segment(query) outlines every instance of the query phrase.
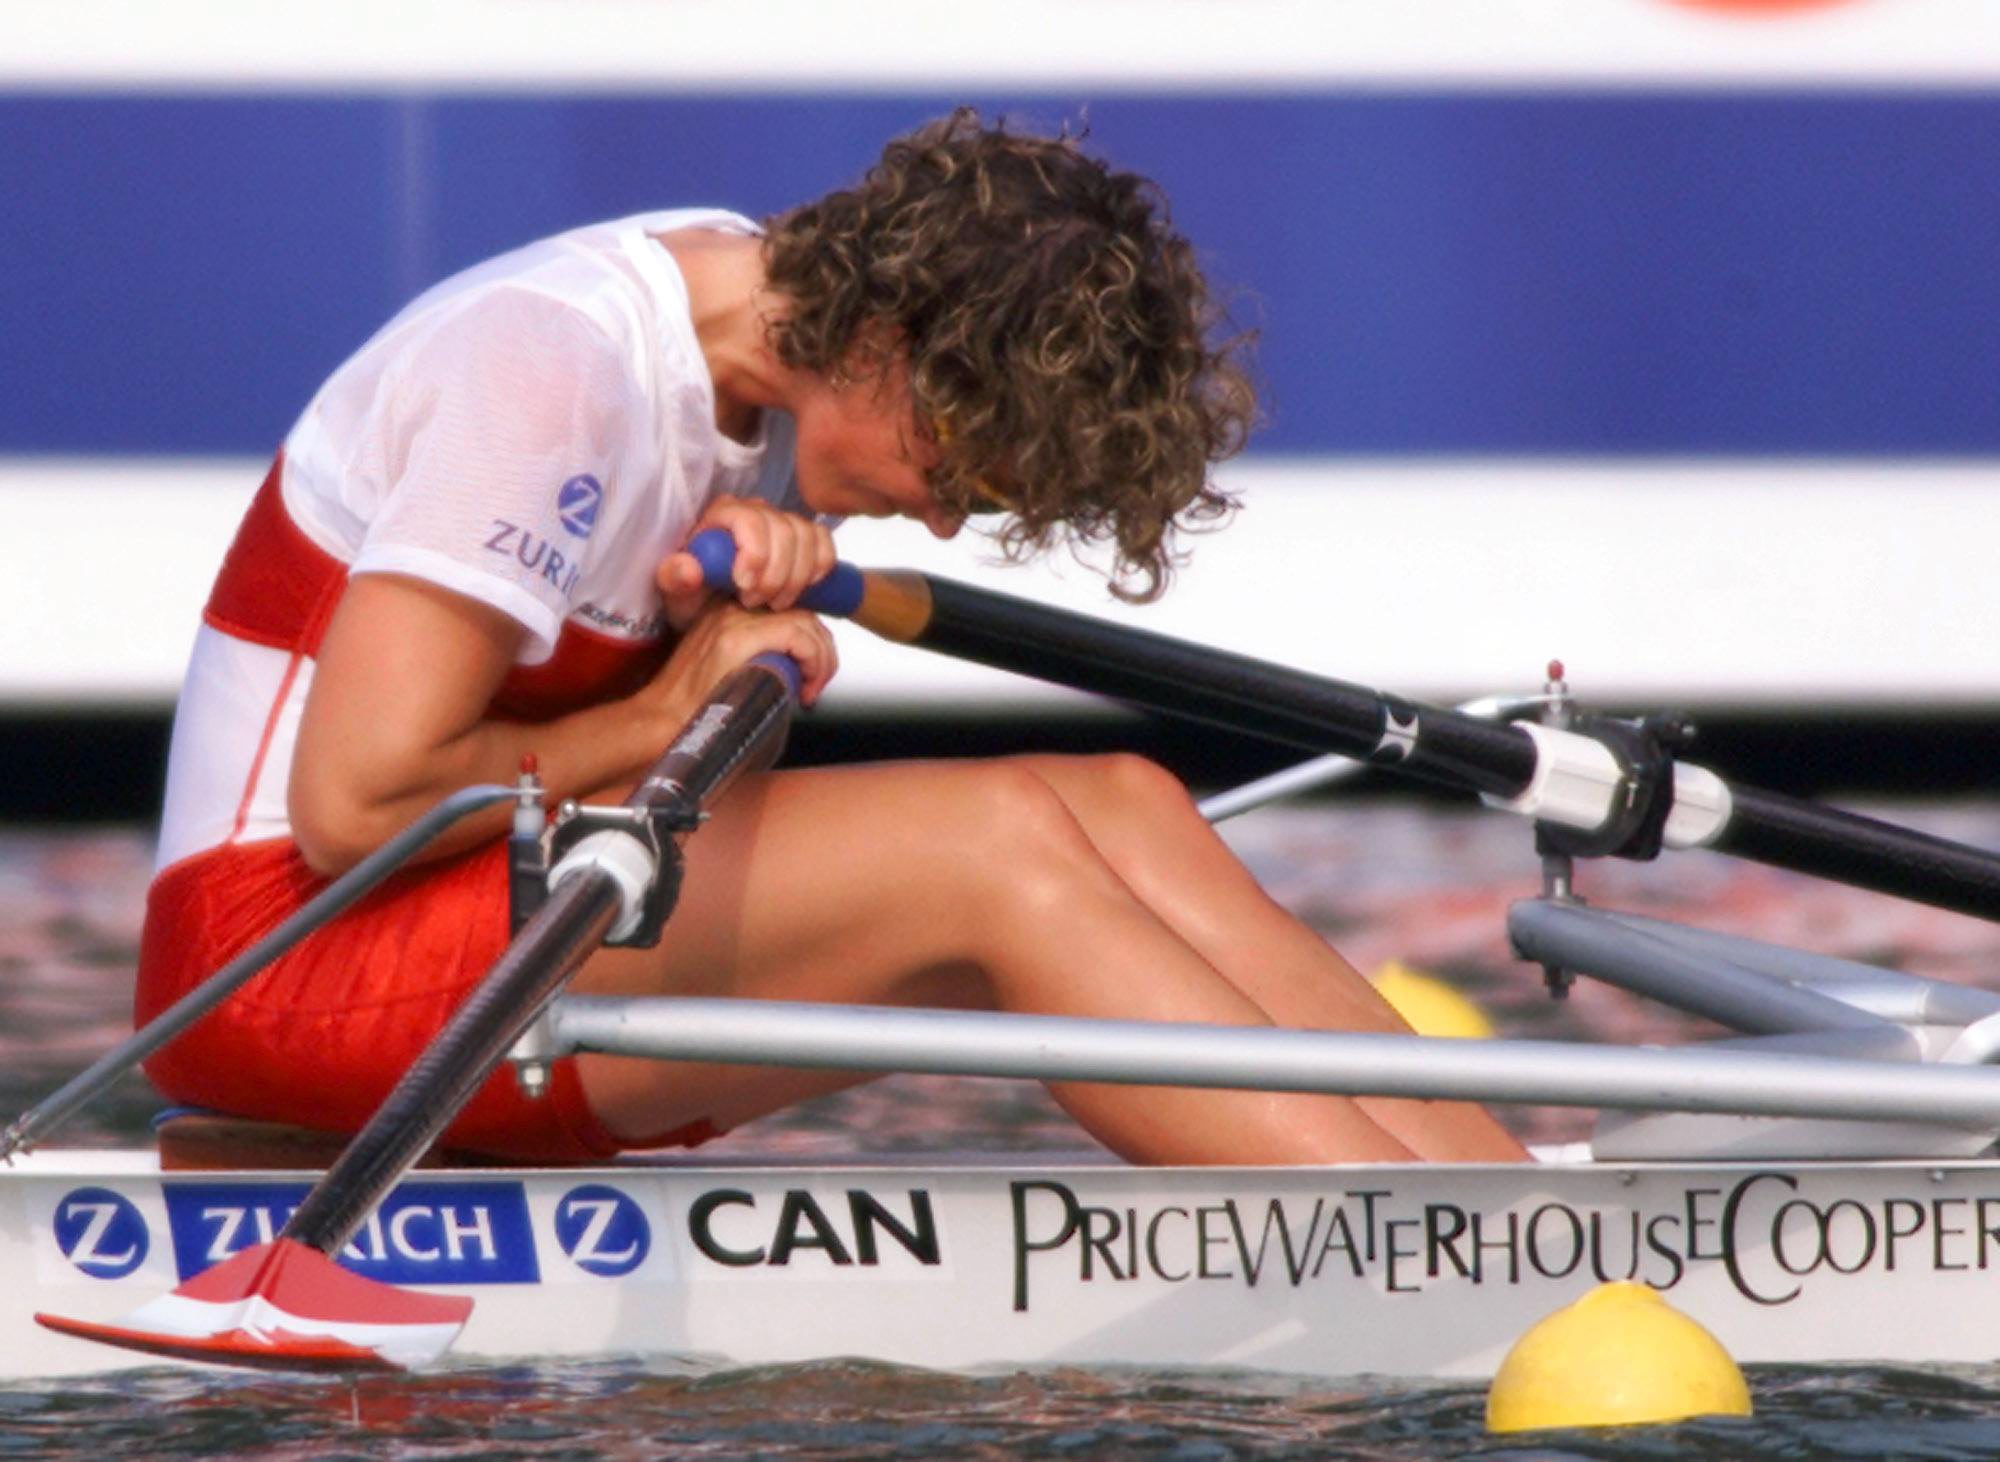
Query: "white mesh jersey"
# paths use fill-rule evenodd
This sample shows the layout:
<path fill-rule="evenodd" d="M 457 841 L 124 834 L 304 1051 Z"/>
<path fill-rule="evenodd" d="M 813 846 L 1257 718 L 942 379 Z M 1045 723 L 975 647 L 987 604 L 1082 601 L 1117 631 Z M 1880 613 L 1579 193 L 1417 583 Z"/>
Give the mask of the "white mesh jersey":
<path fill-rule="evenodd" d="M 176 715 L 158 867 L 221 844 L 287 836 L 286 791 L 296 730 L 311 680 L 317 633 L 244 629 L 285 618 L 275 602 L 297 596 L 296 575 L 268 571 L 270 563 L 312 560 L 333 577 L 383 571 L 421 578 L 497 608 L 525 628 L 517 669 L 546 681 L 588 681 L 591 667 L 655 644 L 664 632 L 653 574 L 717 493 L 756 496 L 793 510 L 790 419 L 768 412 L 758 441 L 738 444 L 717 430 L 713 387 L 694 333 L 685 283 L 659 236 L 690 227 L 754 234 L 750 220 L 713 209 L 644 214 L 559 235 L 489 261 L 442 282 L 408 305 L 327 380 L 286 438 L 274 478 L 283 513 L 252 508 L 199 632 Z M 273 537 L 311 545 L 288 556 Z"/>

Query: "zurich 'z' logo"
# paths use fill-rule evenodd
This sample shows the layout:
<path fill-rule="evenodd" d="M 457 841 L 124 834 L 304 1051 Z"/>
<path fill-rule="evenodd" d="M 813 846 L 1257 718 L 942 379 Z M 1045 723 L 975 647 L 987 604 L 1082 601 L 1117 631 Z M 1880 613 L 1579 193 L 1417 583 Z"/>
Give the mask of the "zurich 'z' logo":
<path fill-rule="evenodd" d="M 55 1211 L 54 1233 L 59 1249 L 79 1271 L 96 1278 L 115 1279 L 131 1273 L 144 1261 L 150 1245 L 147 1224 L 135 1205 L 123 1196 L 101 1187 L 86 1187 L 72 1191 L 61 1199 Z"/>
<path fill-rule="evenodd" d="M 561 1246 L 578 1267 L 595 1276 L 614 1277 L 629 1273 L 645 1260 L 650 1247 L 650 1227 L 639 1205 L 629 1196 L 608 1186 L 592 1184 L 570 1190 L 557 1204 L 555 1219 L 556 1235 Z"/>
<path fill-rule="evenodd" d="M 563 527 L 570 535 L 579 539 L 587 538 L 593 529 L 602 500 L 603 490 L 597 479 L 588 475 L 577 475 L 565 481 L 559 490 L 557 502 L 558 517 Z"/>

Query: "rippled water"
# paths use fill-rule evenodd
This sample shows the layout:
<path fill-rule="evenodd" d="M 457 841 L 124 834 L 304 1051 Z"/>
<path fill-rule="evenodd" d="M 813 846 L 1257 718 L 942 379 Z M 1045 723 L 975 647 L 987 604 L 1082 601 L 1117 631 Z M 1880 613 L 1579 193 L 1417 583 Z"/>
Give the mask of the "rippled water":
<path fill-rule="evenodd" d="M 1756 1416 L 1610 1431 L 1546 1432 L 1527 1438 L 1490 1438 L 1482 1432 L 1483 1395 L 1477 1386 L 1414 1387 L 1373 1380 L 1321 1381 L 1253 1374 L 1058 1370 L 965 1376 L 853 1361 L 745 1369 L 609 1359 L 590 1363 L 454 1370 L 401 1380 L 301 1380 L 163 1369 L 47 1388 L 0 1390 L 0 1456 L 253 1454 L 266 1457 L 931 1456 L 1150 1456 L 1197 1459 L 1249 1456 L 1635 1458 L 1992 1458 L 2000 1452 L 2000 1368 L 1958 1370 L 1751 1368 Z"/>
<path fill-rule="evenodd" d="M 42 1384 L 0 1383 L 0 1456 L 239 1453 L 276 1457 L 710 1455 L 1224 1456 L 1875 1457 L 2000 1457 L 2000 1369 L 1752 1368 L 1756 1418 L 1604 1433 L 1550 1433 L 1519 1443 L 1484 1436 L 1480 1387 L 1241 1373 L 1063 1369 L 962 1375 L 851 1361 L 763 1368 L 613 1359 L 586 1364 L 461 1368 L 412 1378 L 306 1381 L 174 1368 Z M 1535 869 L 1523 829 L 1500 818 L 1375 807 L 1260 812 L 1231 826 L 1231 837 L 1265 884 L 1365 967 L 1394 956 L 1444 974 L 1477 997 L 1506 1033 L 1639 1040 L 1684 1039 L 1692 1024 L 1614 991 L 1585 986 L 1560 1006 L 1543 996 L 1538 973 L 1509 959 L 1500 922 L 1508 901 L 1535 891 Z M 132 832 L 0 833 L 0 1116 L 20 1109 L 123 1034 L 148 854 L 143 834 Z M 1698 854 L 1651 865 L 1606 864 L 1585 871 L 1584 892 L 1619 907 L 2000 988 L 2000 928 Z M 799 1159 L 860 1151 L 1089 1149 L 1091 1144 L 1035 1086 L 1008 1082 L 895 1077 L 738 1130 L 713 1150 Z M 64 1145 L 137 1141 L 156 1099 L 135 1078 L 61 1135 Z M 2000 805 L 1897 811 L 1946 836 L 2000 847 Z M 1569 1111 L 1506 1111 L 1517 1131 L 1542 1139 L 1580 1135 L 1584 1120 Z"/>

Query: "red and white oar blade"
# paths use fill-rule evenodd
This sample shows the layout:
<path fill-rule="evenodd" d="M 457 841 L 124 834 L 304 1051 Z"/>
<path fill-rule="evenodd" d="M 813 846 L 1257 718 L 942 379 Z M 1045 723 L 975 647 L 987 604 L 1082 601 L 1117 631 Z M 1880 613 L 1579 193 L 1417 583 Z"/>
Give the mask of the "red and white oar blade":
<path fill-rule="evenodd" d="M 415 1293 L 352 1274 L 314 1248 L 280 1238 L 243 1251 L 110 1325 L 44 1314 L 35 1316 L 43 1326 L 71 1335 L 158 1355 L 242 1366 L 287 1369 L 401 1369 L 425 1364 L 441 1356 L 460 1332 L 474 1305 L 471 1299 Z"/>

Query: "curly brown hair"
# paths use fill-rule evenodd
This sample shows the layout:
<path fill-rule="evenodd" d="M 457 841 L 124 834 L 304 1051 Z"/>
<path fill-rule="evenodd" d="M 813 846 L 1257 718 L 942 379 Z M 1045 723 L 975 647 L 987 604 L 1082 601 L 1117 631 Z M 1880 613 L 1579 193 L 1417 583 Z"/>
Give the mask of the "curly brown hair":
<path fill-rule="evenodd" d="M 771 327 L 771 347 L 786 365 L 830 375 L 874 373 L 905 351 L 920 430 L 938 442 L 941 458 L 929 481 L 938 503 L 957 512 L 991 511 L 997 499 L 1012 516 L 996 535 L 1011 558 L 1048 545 L 1058 536 L 1115 545 L 1113 592 L 1136 602 L 1159 596 L 1177 559 L 1174 530 L 1217 519 L 1235 505 L 1210 479 L 1209 466 L 1239 450 L 1255 417 L 1255 394 L 1239 359 L 1248 337 L 1218 338 L 1223 322 L 1187 240 L 1171 227 L 1164 198 L 1150 181 L 1085 155 L 1074 137 L 1018 134 L 962 109 L 889 143 L 861 183 L 771 219 L 765 248 L 768 281 L 788 302 Z"/>

